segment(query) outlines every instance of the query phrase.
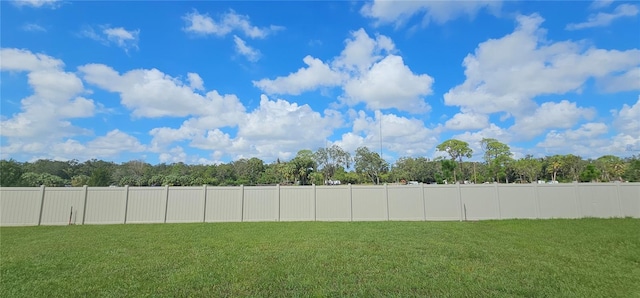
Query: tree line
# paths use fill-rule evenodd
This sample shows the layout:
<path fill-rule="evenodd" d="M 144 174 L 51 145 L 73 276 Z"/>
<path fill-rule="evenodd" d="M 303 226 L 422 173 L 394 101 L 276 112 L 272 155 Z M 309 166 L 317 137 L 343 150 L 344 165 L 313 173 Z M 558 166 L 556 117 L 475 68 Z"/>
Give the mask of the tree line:
<path fill-rule="evenodd" d="M 337 145 L 315 150 L 302 150 L 290 161 L 279 161 L 267 164 L 259 158 L 241 159 L 227 163 L 211 165 L 191 165 L 183 163 L 162 164 L 152 165 L 138 159 L 118 164 L 113 162 L 94 159 L 81 162 L 76 160 L 62 161 L 43 159 L 32 162 L 19 162 L 12 159 L 0 161 L 0 186 L 94 186 L 160 186 L 164 185 L 179 186 L 211 185 L 216 186 L 251 185 L 296 185 L 348 183 L 355 184 L 406 183 L 412 181 L 424 183 L 530 183 L 542 180 L 556 182 L 579 182 L 640 181 L 640 155 L 623 158 L 611 155 L 602 156 L 596 159 L 584 159 L 573 154 L 549 156 L 538 158 L 529 155 L 515 160 L 508 145 L 491 138 L 481 140 L 484 161 L 468 161 L 473 155 L 473 151 L 466 142 L 454 139 L 445 141 L 437 146 L 436 150 L 445 153 L 446 157 L 431 159 L 423 157 L 401 157 L 391 165 L 377 153 L 365 147 L 358 148 L 353 156 Z"/>

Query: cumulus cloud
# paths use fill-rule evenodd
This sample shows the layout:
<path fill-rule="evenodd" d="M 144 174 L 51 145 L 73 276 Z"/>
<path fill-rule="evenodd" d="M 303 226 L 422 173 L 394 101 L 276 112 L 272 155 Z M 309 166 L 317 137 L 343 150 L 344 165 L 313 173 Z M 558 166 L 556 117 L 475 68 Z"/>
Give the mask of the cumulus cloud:
<path fill-rule="evenodd" d="M 528 115 L 516 118 L 515 123 L 510 129 L 517 137 L 526 139 L 536 136 L 552 128 L 570 128 L 577 124 L 579 120 L 584 119 L 590 120 L 594 117 L 596 113 L 595 109 L 578 107 L 576 103 L 564 100 L 558 103 L 552 102 L 546 102 L 541 105 L 532 113 Z"/>
<path fill-rule="evenodd" d="M 258 27 L 251 24 L 248 16 L 239 14 L 232 10 L 230 10 L 220 16 L 218 20 L 215 20 L 207 14 L 201 14 L 197 11 L 189 12 L 182 17 L 185 22 L 184 32 L 202 35 L 210 35 L 224 36 L 232 32 L 241 32 L 245 36 L 253 39 L 258 38 L 264 38 L 271 34 L 284 29 L 284 27 L 280 26 L 272 25 L 268 27 Z"/>
<path fill-rule="evenodd" d="M 505 113 L 514 117 L 515 124 L 509 130 L 521 138 L 530 138 L 549 129 L 560 128 L 570 128 L 581 119 L 588 119 L 594 115 L 593 109 L 577 107 L 575 103 L 564 101 L 558 103 L 548 102 L 539 106 L 535 101 L 536 97 L 544 95 L 561 95 L 572 92 L 580 93 L 589 79 L 595 79 L 596 83 L 611 82 L 609 89 L 622 90 L 636 90 L 638 84 L 631 79 L 640 62 L 640 51 L 636 49 L 623 51 L 588 48 L 583 43 L 570 41 L 551 42 L 545 39 L 546 31 L 539 27 L 544 20 L 537 14 L 527 16 L 517 16 L 517 28 L 511 33 L 501 38 L 488 40 L 478 45 L 474 53 L 467 56 L 463 63 L 466 78 L 463 83 L 450 89 L 444 96 L 445 105 L 459 106 L 464 113 L 473 113 L 477 115 L 487 115 L 495 113 Z M 455 124 L 450 121 L 449 126 Z"/>
<path fill-rule="evenodd" d="M 211 91 L 203 95 L 194 92 L 191 86 L 156 69 L 138 69 L 129 71 L 121 75 L 111 67 L 101 64 L 88 64 L 78 68 L 86 81 L 110 92 L 116 92 L 120 94 L 122 104 L 132 111 L 133 117 L 146 117 L 150 118 L 163 117 L 183 117 L 191 115 L 216 115 L 221 123 L 233 124 L 237 121 L 236 114 L 244 112 L 244 107 L 235 95 L 220 95 L 215 91 Z M 192 73 L 191 78 L 195 77 Z"/>
<path fill-rule="evenodd" d="M 350 80 L 344 85 L 345 95 L 344 99 L 348 102 L 354 104 L 363 101 L 370 110 L 395 108 L 399 110 L 407 111 L 417 113 L 427 112 L 430 108 L 422 98 L 425 96 L 432 94 L 431 86 L 433 83 L 433 78 L 426 74 L 416 75 L 404 64 L 403 60 L 400 56 L 390 55 L 379 62 L 373 65 L 368 72 L 361 76 Z"/>
<path fill-rule="evenodd" d="M 308 56 L 303 59 L 308 66 L 286 76 L 273 79 L 264 79 L 252 82 L 268 94 L 288 94 L 297 95 L 303 92 L 315 90 L 321 87 L 341 86 L 344 94 L 340 97 L 343 102 L 352 106 L 363 102 L 368 109 L 389 109 L 393 108 L 414 113 L 423 113 L 429 111 L 430 106 L 424 101 L 424 97 L 432 94 L 433 78 L 426 74 L 414 74 L 404 62 L 402 57 L 393 54 L 396 50 L 393 41 L 384 35 L 377 35 L 372 39 L 363 28 L 351 33 L 351 37 L 345 40 L 345 49 L 329 63 L 325 63 L 318 59 Z"/>
<path fill-rule="evenodd" d="M 274 79 L 264 79 L 257 81 L 253 81 L 253 85 L 259 88 L 268 94 L 283 94 L 298 95 L 306 91 L 310 91 L 315 90 L 320 87 L 331 87 L 339 85 L 342 80 L 341 74 L 333 70 L 319 59 L 309 56 L 305 56 L 303 61 L 308 67 L 299 69 L 295 72 L 283 77 L 278 77 Z"/>
<path fill-rule="evenodd" d="M 613 123 L 619 132 L 630 135 L 634 135 L 640 138 L 640 94 L 638 97 L 638 101 L 632 106 L 625 104 L 623 106 L 620 110 L 613 110 L 612 114 L 614 118 L 614 122 Z"/>
<path fill-rule="evenodd" d="M 28 83 L 33 90 L 33 94 L 21 100 L 21 111 L 0 122 L 0 135 L 10 138 L 10 142 L 17 142 L 21 140 L 33 140 L 37 139 L 50 140 L 62 137 L 90 133 L 85 129 L 75 126 L 68 120 L 74 118 L 83 118 L 93 116 L 95 111 L 95 106 L 92 100 L 81 96 L 85 91 L 82 81 L 73 73 L 63 71 L 64 63 L 59 60 L 43 54 L 35 54 L 27 50 L 15 49 L 0 49 L 1 71 L 27 72 Z"/>
<path fill-rule="evenodd" d="M 253 48 L 247 45 L 245 41 L 240 38 L 236 35 L 234 35 L 234 40 L 236 53 L 237 53 L 245 57 L 248 61 L 255 62 L 259 60 L 261 56 L 261 55 L 260 51 Z"/>
<path fill-rule="evenodd" d="M 612 13 L 599 12 L 599 13 L 590 15 L 587 21 L 580 23 L 572 23 L 567 25 L 566 28 L 568 30 L 578 30 L 582 29 L 598 27 L 602 27 L 610 25 L 614 20 L 625 17 L 632 17 L 637 15 L 639 11 L 638 7 L 636 5 L 626 4 L 618 5 Z"/>
<path fill-rule="evenodd" d="M 140 30 L 138 29 L 132 30 L 128 30 L 122 27 L 112 27 L 108 25 L 100 25 L 97 31 L 93 27 L 87 26 L 82 29 L 79 34 L 82 37 L 90 38 L 108 46 L 111 45 L 115 45 L 121 48 L 127 52 L 132 49 L 138 49 L 138 46 Z"/>
<path fill-rule="evenodd" d="M 363 16 L 374 19 L 376 25 L 390 24 L 394 24 L 399 27 L 407 23 L 410 19 L 416 15 L 423 15 L 422 24 L 426 25 L 432 22 L 440 25 L 463 16 L 474 18 L 481 10 L 485 9 L 491 12 L 497 12 L 501 6 L 501 1 L 488 0 L 474 1 L 397 1 L 375 0 L 365 4 L 360 11 Z"/>
<path fill-rule="evenodd" d="M 441 131 L 441 127 L 437 127 L 432 129 L 425 127 L 424 122 L 418 119 L 399 116 L 391 113 L 386 114 L 376 111 L 373 117 L 367 115 L 365 111 L 352 111 L 355 117 L 351 131 L 343 134 L 341 138 L 334 143 L 340 146 L 344 149 L 352 152 L 361 146 L 365 146 L 376 152 L 380 145 L 381 135 L 382 137 L 382 147 L 387 150 L 397 153 L 404 156 L 417 156 L 424 155 L 431 151 L 438 141 L 437 137 Z"/>
<path fill-rule="evenodd" d="M 450 119 L 445 122 L 445 128 L 452 130 L 475 130 L 484 128 L 488 126 L 489 122 L 489 117 L 484 114 L 479 114 L 471 112 L 472 113 L 457 113 Z"/>
<path fill-rule="evenodd" d="M 201 77 L 196 73 L 188 73 L 187 76 L 188 81 L 190 86 L 192 90 L 199 90 L 203 91 L 204 89 L 204 83 Z"/>

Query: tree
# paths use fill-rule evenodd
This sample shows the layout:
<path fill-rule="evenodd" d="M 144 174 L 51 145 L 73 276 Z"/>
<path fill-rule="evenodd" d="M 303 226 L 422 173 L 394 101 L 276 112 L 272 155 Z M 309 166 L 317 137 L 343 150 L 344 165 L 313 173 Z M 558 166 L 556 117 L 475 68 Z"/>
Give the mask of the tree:
<path fill-rule="evenodd" d="M 20 163 L 12 159 L 8 160 L 4 160 L 0 161 L 0 186 L 5 187 L 20 186 L 21 182 L 21 178 L 23 173 L 22 166 Z"/>
<path fill-rule="evenodd" d="M 585 168 L 580 174 L 580 181 L 585 182 L 595 182 L 600 175 L 600 171 L 596 168 L 596 166 L 592 164 L 588 164 Z"/>
<path fill-rule="evenodd" d="M 640 156 L 632 156 L 632 157 L 628 159 L 628 162 L 626 168 L 625 167 L 624 177 L 627 181 L 636 182 L 640 182 Z"/>
<path fill-rule="evenodd" d="M 367 147 L 360 147 L 356 149 L 356 154 L 354 159 L 355 165 L 355 169 L 357 173 L 366 175 L 374 184 L 380 184 L 380 174 L 388 172 L 389 168 L 389 164 L 383 159 L 382 159 L 378 153 L 370 151 Z"/>
<path fill-rule="evenodd" d="M 542 171 L 542 162 L 538 159 L 534 158 L 531 154 L 524 157 L 526 158 L 522 158 L 514 162 L 513 167 L 517 175 L 519 175 L 521 180 L 525 180 L 525 179 L 529 182 L 536 182 Z"/>
<path fill-rule="evenodd" d="M 551 178 L 553 182 L 557 181 L 557 176 L 563 165 L 563 160 L 561 155 L 553 155 L 555 156 L 547 157 L 546 160 L 547 165 L 546 169 L 547 173 L 551 174 Z"/>
<path fill-rule="evenodd" d="M 94 169 L 88 181 L 88 186 L 109 186 L 111 182 L 111 179 L 109 173 L 106 168 L 101 167 L 97 167 L 99 168 Z"/>
<path fill-rule="evenodd" d="M 450 156 L 452 161 L 458 160 L 459 164 L 462 162 L 463 157 L 471 158 L 472 156 L 473 150 L 470 148 L 468 143 L 463 141 L 454 139 L 450 139 L 445 141 L 435 147 L 438 151 L 445 152 Z M 454 167 L 453 174 L 453 178 L 457 183 L 456 173 Z"/>
<path fill-rule="evenodd" d="M 309 175 L 316 169 L 317 165 L 313 158 L 313 152 L 310 150 L 299 150 L 295 158 L 290 161 L 290 162 L 294 168 L 296 179 L 303 185 L 308 184 L 309 179 Z"/>
<path fill-rule="evenodd" d="M 506 166 L 511 160 L 512 154 L 508 145 L 504 144 L 493 138 L 483 138 L 481 141 L 481 145 L 484 150 L 484 158 L 487 164 L 487 168 L 490 172 L 491 176 L 495 177 L 495 181 L 500 182 L 500 176 L 506 176 Z"/>
<path fill-rule="evenodd" d="M 71 185 L 74 187 L 80 187 L 86 185 L 88 185 L 88 182 L 90 178 L 89 176 L 80 174 L 82 175 L 77 175 L 72 177 L 71 181 Z"/>
<path fill-rule="evenodd" d="M 599 158 L 595 161 L 597 168 L 600 170 L 603 181 L 620 180 L 625 171 L 625 165 L 622 159 L 618 157 L 611 155 L 606 155 Z"/>
<path fill-rule="evenodd" d="M 50 187 L 60 187 L 65 186 L 67 181 L 58 176 L 47 173 L 43 173 L 27 172 L 22 175 L 21 178 L 22 181 L 25 186 L 34 187 L 44 185 Z"/>
<path fill-rule="evenodd" d="M 351 158 L 350 154 L 337 145 L 333 145 L 328 148 L 320 148 L 315 152 L 314 157 L 315 160 L 324 175 L 325 181 L 333 180 L 332 179 L 336 171 L 340 167 L 344 167 L 349 168 L 351 164 Z"/>

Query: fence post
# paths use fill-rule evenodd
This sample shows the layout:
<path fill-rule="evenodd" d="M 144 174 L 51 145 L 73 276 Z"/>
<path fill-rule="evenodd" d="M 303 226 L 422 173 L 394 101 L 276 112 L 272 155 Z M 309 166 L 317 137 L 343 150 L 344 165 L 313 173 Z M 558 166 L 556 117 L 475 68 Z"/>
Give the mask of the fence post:
<path fill-rule="evenodd" d="M 127 220 L 128 210 L 128 206 L 129 190 L 129 186 L 127 185 L 126 184 L 124 188 L 125 196 L 125 203 L 124 216 L 124 220 L 123 224 L 126 224 Z"/>
<path fill-rule="evenodd" d="M 280 221 L 281 213 L 281 191 L 280 184 L 277 184 L 278 200 L 278 216 L 277 220 L 278 222 Z"/>
<path fill-rule="evenodd" d="M 207 186 L 205 183 L 203 186 L 203 210 L 203 223 L 206 222 L 206 214 L 207 196 Z"/>
<path fill-rule="evenodd" d="M 538 183 L 536 180 L 533 185 L 534 196 L 535 210 L 536 214 L 536 218 L 539 219 L 541 218 L 540 212 L 539 193 L 538 187 Z"/>
<path fill-rule="evenodd" d="M 464 207 L 462 201 L 462 197 L 461 193 L 460 184 L 456 182 L 456 184 L 458 195 L 459 204 L 460 212 L 460 221 L 462 222 L 464 217 L 463 212 L 464 212 L 463 209 Z"/>
<path fill-rule="evenodd" d="M 493 184 L 495 185 L 494 186 L 496 195 L 496 199 L 498 215 L 498 219 L 502 219 L 501 210 L 500 200 L 499 191 L 498 183 L 497 182 Z"/>
<path fill-rule="evenodd" d="M 578 187 L 578 183 L 577 181 L 573 181 L 574 194 L 576 206 L 577 218 L 583 218 L 580 204 L 580 202 Z"/>
<path fill-rule="evenodd" d="M 387 221 L 391 220 L 390 219 L 389 204 L 388 184 L 386 183 L 384 183 L 384 187 L 386 199 L 386 205 Z"/>
<path fill-rule="evenodd" d="M 620 181 L 616 181 L 615 183 L 616 187 L 616 192 L 618 209 L 618 213 L 620 217 L 624 217 L 623 214 L 621 205 L 620 188 Z"/>
<path fill-rule="evenodd" d="M 348 185 L 349 194 L 350 204 L 350 219 L 353 223 L 353 205 L 352 190 L 352 186 L 350 182 Z"/>
<path fill-rule="evenodd" d="M 165 188 L 165 203 L 164 222 L 165 224 L 167 220 L 168 208 L 169 190 L 169 185 L 166 185 Z"/>
<path fill-rule="evenodd" d="M 317 195 L 316 186 L 314 182 L 312 185 L 313 189 L 314 207 L 314 221 L 317 221 Z"/>
<path fill-rule="evenodd" d="M 45 195 L 45 190 L 46 186 L 41 184 L 40 191 L 41 200 L 40 209 L 38 221 L 38 226 L 42 225 L 41 224 L 43 211 Z"/>
<path fill-rule="evenodd" d="M 422 195 L 423 209 L 423 213 L 424 221 L 428 220 L 427 219 L 426 204 L 425 192 L 425 188 L 424 183 L 422 183 L 420 184 Z"/>
<path fill-rule="evenodd" d="M 244 185 L 240 185 L 240 189 L 241 205 L 241 222 L 245 221 L 244 220 L 244 189 Z"/>
<path fill-rule="evenodd" d="M 88 193 L 88 186 L 86 185 L 83 186 L 84 192 L 84 199 L 83 210 L 82 223 L 80 224 L 84 225 L 85 224 L 86 212 Z"/>

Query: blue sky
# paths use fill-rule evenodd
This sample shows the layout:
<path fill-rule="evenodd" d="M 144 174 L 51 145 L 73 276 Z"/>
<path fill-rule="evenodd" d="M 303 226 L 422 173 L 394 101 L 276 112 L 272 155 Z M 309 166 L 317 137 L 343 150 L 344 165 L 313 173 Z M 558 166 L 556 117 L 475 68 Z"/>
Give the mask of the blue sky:
<path fill-rule="evenodd" d="M 1 1 L 1 107 L 0 140 L 1 158 L 29 161 L 41 158 L 81 161 L 94 158 L 119 162 L 140 159 L 153 164 L 178 162 L 211 164 L 258 156 L 266 162 L 292 159 L 298 150 L 336 144 L 351 152 L 361 145 L 379 152 L 381 144 L 384 158 L 391 162 L 402 156 L 438 157 L 435 146 L 450 137 L 467 141 L 475 151 L 474 160 L 483 156 L 479 144 L 482 137 L 495 138 L 509 145 L 517 159 L 527 154 L 538 156 L 570 153 L 593 159 L 606 154 L 626 156 L 640 153 L 640 5 L 634 1 L 504 1 L 299 1 L 196 2 L 160 1 L 28 1 Z"/>

